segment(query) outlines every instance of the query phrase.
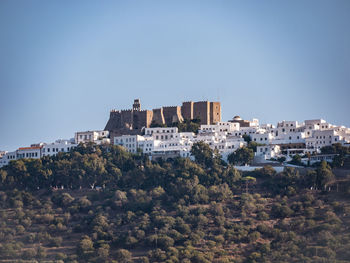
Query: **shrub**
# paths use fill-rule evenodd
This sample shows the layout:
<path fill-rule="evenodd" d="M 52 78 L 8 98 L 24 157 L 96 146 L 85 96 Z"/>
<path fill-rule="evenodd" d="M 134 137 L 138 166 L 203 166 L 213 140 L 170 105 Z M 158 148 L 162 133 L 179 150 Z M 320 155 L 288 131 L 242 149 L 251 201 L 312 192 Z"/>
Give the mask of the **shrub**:
<path fill-rule="evenodd" d="M 132 255 L 128 250 L 124 249 L 118 249 L 116 253 L 116 257 L 118 261 L 118 262 L 123 263 L 127 263 L 131 261 Z"/>

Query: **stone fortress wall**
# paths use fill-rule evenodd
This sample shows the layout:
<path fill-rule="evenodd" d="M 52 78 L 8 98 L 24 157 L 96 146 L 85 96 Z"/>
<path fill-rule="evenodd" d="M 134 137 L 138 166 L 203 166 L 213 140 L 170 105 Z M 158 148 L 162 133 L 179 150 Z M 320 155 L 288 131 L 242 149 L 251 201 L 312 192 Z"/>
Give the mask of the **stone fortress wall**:
<path fill-rule="evenodd" d="M 201 124 L 214 124 L 221 121 L 221 107 L 220 102 L 215 102 L 203 101 L 193 102 L 191 101 L 182 103 L 182 106 L 165 106 L 157 109 L 149 110 L 142 110 L 140 101 L 139 99 L 135 99 L 131 109 L 123 110 L 110 110 L 110 117 L 106 125 L 104 130 L 108 130 L 111 134 L 111 137 L 123 134 L 140 134 L 143 127 L 149 128 L 151 124 L 160 125 L 165 125 L 169 126 L 173 123 L 178 122 L 182 122 L 186 119 L 190 120 L 195 119 L 200 119 Z"/>

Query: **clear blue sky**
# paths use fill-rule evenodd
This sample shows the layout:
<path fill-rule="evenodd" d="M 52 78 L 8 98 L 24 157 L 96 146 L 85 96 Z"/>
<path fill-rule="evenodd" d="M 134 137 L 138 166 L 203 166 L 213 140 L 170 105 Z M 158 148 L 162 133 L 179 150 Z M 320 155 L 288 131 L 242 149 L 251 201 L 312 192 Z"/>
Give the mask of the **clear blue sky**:
<path fill-rule="evenodd" d="M 58 138 L 72 138 L 75 131 L 98 129 L 103 129 L 112 108 L 121 109 L 130 108 L 133 98 L 140 98 L 144 109 L 166 105 L 180 105 L 183 100 L 221 100 L 223 120 L 231 119 L 235 114 L 250 119 L 257 116 L 262 122 L 275 123 L 280 120 L 301 120 L 321 117 L 335 124 L 350 126 L 350 1 L 313 0 L 281 1 L 263 0 L 251 1 L 160 1 L 66 1 L 0 0 L 0 150 L 14 150 L 18 147 L 42 141 L 50 142 Z"/>

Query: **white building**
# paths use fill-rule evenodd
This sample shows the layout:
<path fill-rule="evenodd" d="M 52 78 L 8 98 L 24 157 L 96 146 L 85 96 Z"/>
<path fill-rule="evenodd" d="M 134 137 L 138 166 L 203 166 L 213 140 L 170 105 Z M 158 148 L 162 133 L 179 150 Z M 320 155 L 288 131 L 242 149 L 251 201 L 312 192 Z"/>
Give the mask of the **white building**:
<path fill-rule="evenodd" d="M 42 150 L 42 156 L 51 156 L 55 155 L 59 152 L 69 152 L 78 145 L 72 140 L 56 140 L 54 143 L 44 144 Z"/>
<path fill-rule="evenodd" d="M 179 139 L 178 127 L 157 127 L 155 128 L 145 128 L 145 136 L 149 136 L 153 137 L 154 140 L 158 140 L 162 141 L 175 139 Z"/>
<path fill-rule="evenodd" d="M 41 157 L 41 156 L 43 145 L 42 143 L 38 144 L 34 144 L 29 147 L 20 147 L 16 152 L 16 159 L 29 158 L 36 159 L 40 159 Z"/>
<path fill-rule="evenodd" d="M 240 137 L 244 135 L 249 135 L 254 134 L 260 131 L 260 128 L 258 127 L 253 126 L 251 127 L 239 127 L 241 128 L 237 131 L 232 132 L 233 135 Z"/>
<path fill-rule="evenodd" d="M 240 129 L 240 125 L 239 123 L 225 122 L 218 122 L 218 123 L 210 125 L 201 125 L 199 131 L 199 133 L 208 133 L 212 132 L 223 133 L 231 133 L 239 130 Z"/>
<path fill-rule="evenodd" d="M 114 137 L 114 145 L 119 145 L 125 147 L 127 151 L 133 153 L 137 153 L 139 148 L 140 148 L 139 145 L 140 142 L 145 140 L 146 139 L 142 136 L 138 135 L 121 135 L 123 136 L 118 136 Z M 142 148 L 143 146 L 145 144 L 142 144 Z"/>
<path fill-rule="evenodd" d="M 252 141 L 256 142 L 260 144 L 270 144 L 273 139 L 274 139 L 274 136 L 270 133 L 254 133 L 256 134 L 251 134 L 250 136 Z"/>
<path fill-rule="evenodd" d="M 75 135 L 75 143 L 77 144 L 82 143 L 93 142 L 97 144 L 105 143 L 109 143 L 110 142 L 108 136 L 109 138 L 109 131 L 85 131 L 81 132 L 76 132 Z"/>
<path fill-rule="evenodd" d="M 144 139 L 138 141 L 138 148 L 145 154 L 149 155 L 153 152 L 155 147 L 157 147 L 160 143 L 162 141 L 156 140 L 154 140 L 153 137 L 144 137 Z"/>
<path fill-rule="evenodd" d="M 4 152 L 4 153 L 0 159 L 0 168 L 6 165 L 8 165 L 9 162 L 13 160 L 16 160 L 16 151 L 12 152 Z"/>
<path fill-rule="evenodd" d="M 276 145 L 265 145 L 263 146 L 257 146 L 257 151 L 255 154 L 255 156 L 259 157 L 263 160 L 268 160 L 274 158 L 278 158 L 281 154 L 280 146 Z"/>
<path fill-rule="evenodd" d="M 11 161 L 22 159 L 39 159 L 45 156 L 50 156 L 55 155 L 59 152 L 68 152 L 77 146 L 77 144 L 75 144 L 73 139 L 69 140 L 57 140 L 53 143 L 46 144 L 46 143 L 33 144 L 29 147 L 19 147 L 16 151 L 10 152 L 6 152 L 0 159 L 0 168 L 6 165 Z"/>
<path fill-rule="evenodd" d="M 313 133 L 312 137 L 307 138 L 306 141 L 306 146 L 308 149 L 312 149 L 318 152 L 322 147 L 329 146 L 336 143 L 342 143 L 341 136 L 337 135 L 335 131 L 331 129 L 332 130 L 314 130 Z"/>

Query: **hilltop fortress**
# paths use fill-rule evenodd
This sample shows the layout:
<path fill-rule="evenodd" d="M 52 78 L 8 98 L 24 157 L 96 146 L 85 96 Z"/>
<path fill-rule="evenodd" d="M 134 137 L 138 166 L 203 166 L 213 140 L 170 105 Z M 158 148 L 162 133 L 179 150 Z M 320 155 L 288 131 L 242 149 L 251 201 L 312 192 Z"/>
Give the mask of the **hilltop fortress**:
<path fill-rule="evenodd" d="M 141 107 L 140 99 L 135 99 L 131 109 L 125 110 L 110 110 L 110 117 L 106 125 L 104 130 L 108 130 L 112 135 L 131 134 L 140 134 L 142 128 L 149 128 L 151 124 L 161 126 L 165 125 L 170 126 L 174 123 L 178 122 L 182 122 L 186 119 L 190 120 L 195 119 L 199 119 L 201 124 L 207 125 L 214 124 L 221 121 L 221 106 L 220 102 L 213 102 L 205 101 L 193 102 L 191 101 L 182 103 L 182 106 L 167 106 L 151 110 L 142 110 Z"/>

